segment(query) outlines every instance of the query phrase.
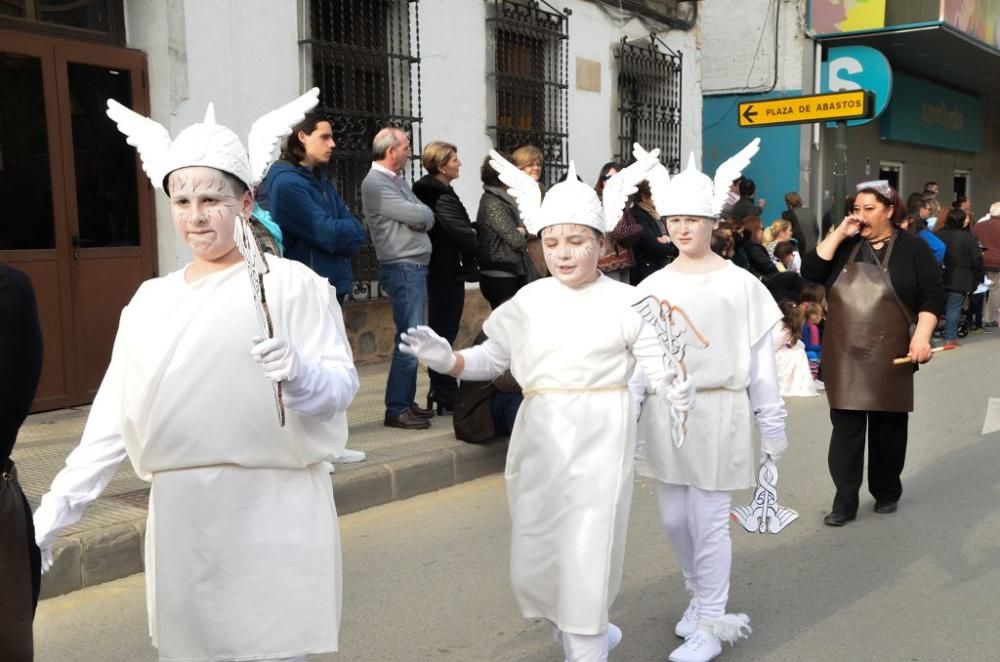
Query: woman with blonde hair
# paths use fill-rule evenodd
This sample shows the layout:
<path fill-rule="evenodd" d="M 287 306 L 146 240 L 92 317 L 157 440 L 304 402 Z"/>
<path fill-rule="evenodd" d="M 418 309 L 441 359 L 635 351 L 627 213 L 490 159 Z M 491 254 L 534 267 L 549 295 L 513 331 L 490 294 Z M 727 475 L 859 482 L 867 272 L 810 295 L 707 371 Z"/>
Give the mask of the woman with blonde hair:
<path fill-rule="evenodd" d="M 459 159 L 455 145 L 440 141 L 433 141 L 425 146 L 421 156 L 421 163 L 428 174 L 413 184 L 413 193 L 434 212 L 435 224 L 428 233 L 432 247 L 427 276 L 428 298 L 428 325 L 452 343 L 457 336 L 465 301 L 465 281 L 478 281 L 476 253 L 478 245 L 476 232 L 465 208 L 451 184 L 458 177 L 462 163 Z M 430 385 L 427 409 L 436 408 L 438 415 L 454 409 L 454 401 L 458 386 L 455 378 L 428 370 Z"/>
<path fill-rule="evenodd" d="M 783 262 L 775 255 L 775 248 L 781 243 L 794 240 L 794 228 L 790 221 L 783 219 L 776 219 L 764 231 L 762 240 L 771 261 L 775 263 L 779 270 L 784 270 Z M 801 261 L 798 251 L 794 251 L 790 269 L 797 272 Z"/>
<path fill-rule="evenodd" d="M 544 158 L 543 152 L 535 145 L 525 144 L 515 149 L 511 154 L 511 162 L 520 170 L 526 174 L 537 183 L 544 196 L 545 187 L 542 181 Z M 526 251 L 533 265 L 539 276 L 549 276 L 540 241 L 537 236 L 529 234 L 526 238 Z"/>

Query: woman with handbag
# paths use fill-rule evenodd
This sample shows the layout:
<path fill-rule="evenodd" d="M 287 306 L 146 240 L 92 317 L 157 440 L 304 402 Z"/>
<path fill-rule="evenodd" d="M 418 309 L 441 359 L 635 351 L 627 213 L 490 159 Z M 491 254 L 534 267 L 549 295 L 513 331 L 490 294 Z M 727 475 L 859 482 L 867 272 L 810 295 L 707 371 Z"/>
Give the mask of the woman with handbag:
<path fill-rule="evenodd" d="M 675 259 L 679 253 L 677 247 L 672 244 L 666 229 L 653 203 L 649 183 L 644 181 L 638 185 L 638 190 L 632 197 L 631 215 L 642 231 L 633 247 L 635 264 L 631 271 L 631 284 L 636 285 L 648 276 L 664 267 Z"/>
<path fill-rule="evenodd" d="M 627 206 L 621 218 L 614 228 L 607 234 L 605 248 L 598 262 L 598 269 L 607 276 L 620 282 L 629 283 L 630 273 L 635 261 L 631 247 L 636 243 L 643 233 L 642 227 L 638 225 Z M 603 192 L 606 182 L 621 169 L 621 165 L 613 161 L 605 164 L 601 168 L 595 190 L 599 199 L 603 200 Z"/>
<path fill-rule="evenodd" d="M 945 303 L 939 267 L 926 243 L 897 227 L 904 212 L 903 203 L 886 181 L 859 183 L 852 212 L 803 258 L 802 277 L 827 287 L 828 310 L 823 341 L 823 373 L 833 428 L 828 457 L 829 468 L 836 490 L 831 511 L 824 519 L 825 525 L 839 527 L 856 518 L 863 472 L 866 428 L 868 432 L 868 487 L 875 500 L 875 513 L 895 513 L 902 490 L 900 478 L 904 463 L 907 440 L 908 412 L 913 410 L 913 373 L 917 365 L 931 360 L 931 336 Z M 895 366 L 893 360 L 906 355 L 911 363 Z M 911 338 L 910 325 L 915 322 L 916 326 Z"/>
<path fill-rule="evenodd" d="M 493 309 L 512 297 L 524 284 L 539 277 L 527 252 L 527 232 L 520 219 L 517 203 L 500 181 L 497 173 L 490 164 L 490 156 L 486 156 L 481 167 L 481 178 L 484 190 L 477 213 L 476 226 L 478 241 L 478 258 L 480 269 L 480 290 Z"/>
<path fill-rule="evenodd" d="M 466 281 L 478 280 L 476 261 L 477 236 L 465 208 L 450 183 L 459 177 L 461 165 L 455 145 L 445 142 L 435 141 L 426 145 L 421 156 L 421 161 L 428 174 L 413 184 L 413 192 L 421 201 L 433 210 L 436 222 L 428 234 L 433 247 L 428 268 L 428 325 L 440 335 L 453 342 L 457 336 L 464 307 Z M 438 416 L 453 410 L 458 384 L 454 378 L 429 370 L 430 389 L 427 398 L 427 409 L 436 408 Z"/>

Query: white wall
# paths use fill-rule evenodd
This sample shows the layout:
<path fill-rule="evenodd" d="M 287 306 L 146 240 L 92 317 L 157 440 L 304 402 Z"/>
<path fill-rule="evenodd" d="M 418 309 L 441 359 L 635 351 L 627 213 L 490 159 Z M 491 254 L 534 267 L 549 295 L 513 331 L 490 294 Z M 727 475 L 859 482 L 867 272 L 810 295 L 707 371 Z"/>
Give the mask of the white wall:
<path fill-rule="evenodd" d="M 803 32 L 805 4 L 804 0 L 713 0 L 699 3 L 703 56 L 703 85 L 705 94 L 749 94 L 766 91 L 774 84 L 775 46 L 775 11 L 779 8 L 778 45 L 778 75 L 774 90 L 797 90 L 802 88 L 802 50 L 805 37 Z"/>
<path fill-rule="evenodd" d="M 214 102 L 217 122 L 231 128 L 244 139 L 254 119 L 299 95 L 298 16 L 296 2 L 265 0 L 167 0 L 160 2 L 129 0 L 126 5 L 127 45 L 145 52 L 148 59 L 150 98 L 153 119 L 166 126 L 173 136 L 191 124 L 202 121 L 208 102 Z M 156 198 L 157 255 L 161 275 L 173 270 L 190 260 L 189 250 L 174 233 L 165 196 L 158 191 Z"/>
<path fill-rule="evenodd" d="M 487 4 L 480 1 L 422 0 L 420 5 L 423 141 L 444 140 L 456 144 L 464 165 L 461 177 L 453 185 L 473 217 L 481 192 L 479 168 L 482 159 L 493 145 L 486 128 L 494 119 L 487 116 L 487 47 L 489 27 L 486 22 Z M 623 36 L 633 39 L 649 35 L 647 29 L 634 19 L 623 26 L 616 25 L 593 4 L 582 0 L 561 0 L 556 6 L 570 8 L 568 53 L 569 113 L 569 153 L 580 175 L 592 186 L 601 165 L 612 158 L 617 150 L 618 129 L 617 64 L 613 51 Z M 693 31 L 673 31 L 659 35 L 670 47 L 684 53 L 682 127 L 682 154 L 684 159 L 689 151 L 701 152 L 701 122 L 700 55 L 697 51 L 697 34 Z M 576 89 L 576 57 L 600 62 L 601 86 L 600 93 Z"/>

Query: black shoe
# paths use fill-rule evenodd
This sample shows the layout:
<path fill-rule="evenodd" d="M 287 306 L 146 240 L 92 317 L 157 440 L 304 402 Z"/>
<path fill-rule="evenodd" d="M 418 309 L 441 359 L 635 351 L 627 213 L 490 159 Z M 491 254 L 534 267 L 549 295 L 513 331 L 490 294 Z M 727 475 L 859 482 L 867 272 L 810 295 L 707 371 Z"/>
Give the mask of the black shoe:
<path fill-rule="evenodd" d="M 384 426 L 403 429 L 418 430 L 426 429 L 430 427 L 430 423 L 427 419 L 416 416 L 409 409 L 398 415 L 391 415 L 387 413 L 384 420 Z"/>
<path fill-rule="evenodd" d="M 855 519 L 855 515 L 849 515 L 836 511 L 832 511 L 824 517 L 823 521 L 825 525 L 835 527 L 843 527 L 846 523 Z"/>
<path fill-rule="evenodd" d="M 425 409 L 420 407 L 413 403 L 410 407 L 409 412 L 414 416 L 423 419 L 429 419 L 434 417 L 434 410 L 430 408 Z"/>
<path fill-rule="evenodd" d="M 454 395 L 448 396 L 440 395 L 436 392 L 432 390 L 427 394 L 427 405 L 429 410 L 435 411 L 438 416 L 454 413 Z"/>
<path fill-rule="evenodd" d="M 896 501 L 880 500 L 876 500 L 874 510 L 876 513 L 885 514 L 889 514 L 897 512 L 898 504 Z"/>

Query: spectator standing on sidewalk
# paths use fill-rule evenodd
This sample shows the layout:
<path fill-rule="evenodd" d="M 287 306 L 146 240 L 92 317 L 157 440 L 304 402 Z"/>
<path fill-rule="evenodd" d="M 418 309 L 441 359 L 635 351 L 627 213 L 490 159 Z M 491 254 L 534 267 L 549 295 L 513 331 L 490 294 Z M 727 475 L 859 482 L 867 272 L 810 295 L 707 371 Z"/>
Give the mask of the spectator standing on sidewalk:
<path fill-rule="evenodd" d="M 428 232 L 435 226 L 434 212 L 418 199 L 404 179 L 402 171 L 411 158 L 410 139 L 399 128 L 387 127 L 378 132 L 373 141 L 374 162 L 361 187 L 364 216 L 378 258 L 380 284 L 390 297 L 396 331 L 393 354 L 385 392 L 385 426 L 407 429 L 427 429 L 434 410 L 421 408 L 415 403 L 417 368 L 416 358 L 398 351 L 399 335 L 408 328 L 426 323 L 428 265 L 431 257 L 432 245 Z"/>
<path fill-rule="evenodd" d="M 729 211 L 728 215 L 741 219 L 750 216 L 762 217 L 766 201 L 762 198 L 755 201 L 756 186 L 755 182 L 751 179 L 744 177 L 739 182 L 739 198 Z"/>
<path fill-rule="evenodd" d="M 987 278 L 991 281 L 986 299 L 983 318 L 983 327 L 996 327 L 1000 318 L 1000 202 L 994 202 L 990 207 L 988 220 L 976 223 L 972 228 L 972 232 L 983 248 L 983 263 Z"/>
<path fill-rule="evenodd" d="M 259 187 L 261 205 L 270 211 L 272 220 L 280 227 L 285 248 L 284 257 L 303 263 L 328 281 L 335 289 L 338 302 L 343 305 L 351 292 L 353 280 L 351 257 L 357 253 L 367 238 L 364 228 L 350 211 L 325 172 L 336 146 L 329 114 L 322 111 L 310 111 L 283 142 L 280 160 L 273 164 Z M 362 451 L 345 448 L 336 462 L 349 463 L 365 461 L 367 455 Z"/>
<path fill-rule="evenodd" d="M 481 292 L 493 310 L 514 296 L 518 290 L 531 280 L 535 280 L 538 274 L 527 251 L 527 232 L 520 218 L 517 204 L 491 165 L 489 155 L 483 161 L 480 172 L 483 188 L 476 219 Z"/>
<path fill-rule="evenodd" d="M 53 563 L 53 544 L 60 531 L 75 524 L 112 479 L 120 463 L 128 456 L 137 476 L 152 484 L 145 538 L 145 574 L 150 634 L 162 660 L 305 660 L 305 655 L 337 651 L 342 587 L 338 522 L 327 462 L 341 453 L 347 438 L 346 410 L 357 392 L 358 380 L 339 307 L 328 282 L 298 262 L 267 255 L 263 282 L 273 335 L 264 340 L 248 268 L 233 236 L 253 207 L 253 186 L 271 161 L 271 145 L 316 103 L 317 89 L 258 120 L 249 133 L 250 154 L 232 131 L 216 123 L 211 105 L 204 121 L 186 128 L 172 142 L 165 128 L 109 99 L 108 112 L 138 151 L 153 185 L 168 192 L 174 227 L 193 255 L 191 263 L 172 273 L 144 282 L 122 313 L 109 366 L 96 395 L 79 445 L 73 450 L 33 517 L 44 570 Z M 285 414 L 282 426 L 270 382 L 281 382 Z"/>
<path fill-rule="evenodd" d="M 31 660 L 33 655 L 32 621 L 40 586 L 40 559 L 29 505 L 20 486 L 11 456 L 18 432 L 34 398 L 42 367 L 42 337 L 33 289 L 27 275 L 0 263 L 0 337 L 0 423 L 0 586 L 0 640 L 5 660 Z"/>
<path fill-rule="evenodd" d="M 944 332 L 945 347 L 952 348 L 959 345 L 957 334 L 962 308 L 967 295 L 975 290 L 982 281 L 984 272 L 982 254 L 977 239 L 966 229 L 970 220 L 966 211 L 958 207 L 954 207 L 947 212 L 940 230 L 937 234 L 946 247 L 943 275 L 943 285 L 946 291 L 945 327 Z"/>
<path fill-rule="evenodd" d="M 428 272 L 428 325 L 452 344 L 457 338 L 465 300 L 465 282 L 479 280 L 476 263 L 477 235 L 465 208 L 451 184 L 459 175 L 462 163 L 453 144 L 436 141 L 428 144 L 423 150 L 421 161 L 428 174 L 413 184 L 413 193 L 434 212 L 435 222 L 429 233 L 432 249 Z M 436 407 L 438 415 L 453 410 L 458 384 L 454 378 L 428 369 L 430 388 L 427 398 L 428 409 Z"/>

